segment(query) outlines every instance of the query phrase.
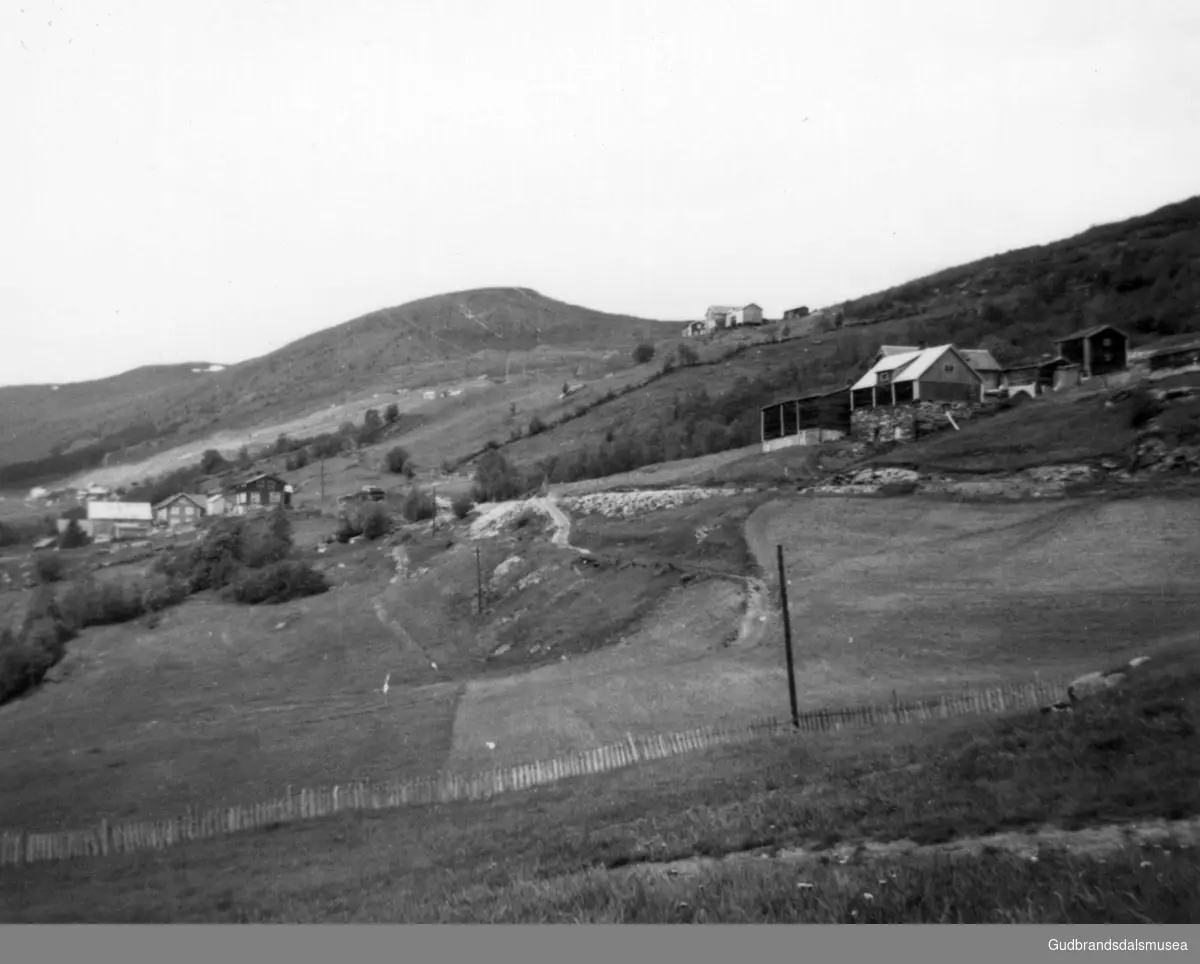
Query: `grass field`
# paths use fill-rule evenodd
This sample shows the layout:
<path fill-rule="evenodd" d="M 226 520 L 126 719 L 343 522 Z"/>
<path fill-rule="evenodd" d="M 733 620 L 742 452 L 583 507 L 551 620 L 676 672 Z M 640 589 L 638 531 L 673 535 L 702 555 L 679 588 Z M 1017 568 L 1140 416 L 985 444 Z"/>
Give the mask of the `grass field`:
<path fill-rule="evenodd" d="M 34 865 L 0 880 L 0 904 L 8 921 L 535 922 L 1194 922 L 1200 914 L 1196 848 L 1166 840 L 1157 845 L 1113 830 L 1088 835 L 1076 853 L 1061 852 L 1066 831 L 1131 821 L 1180 820 L 1200 815 L 1200 663 L 1194 646 L 1165 651 L 1125 688 L 1094 698 L 1073 715 L 1018 714 L 999 720 L 975 718 L 805 739 L 768 739 L 478 803 L 453 804 L 389 814 L 365 812 L 177 849 L 74 863 Z M 1057 827 L 1031 840 L 1039 860 L 983 843 L 957 858 L 936 849 L 952 840 Z M 665 862 L 761 853 L 777 859 L 730 860 L 673 879 L 663 873 Z M 848 862 L 821 863 L 821 848 L 838 848 Z M 797 847 L 814 854 L 808 860 L 789 857 Z"/>
<path fill-rule="evenodd" d="M 579 565 L 571 554 L 523 531 L 479 544 L 488 592 L 484 616 L 476 614 L 476 556 L 460 533 L 411 541 L 411 562 L 427 571 L 392 583 L 392 563 L 380 546 L 334 546 L 321 557 L 339 588 L 321 597 L 253 610 L 200 597 L 164 614 L 157 628 L 141 623 L 90 630 L 70 645 L 60 681 L 0 709 L 6 739 L 0 762 L 11 777 L 0 790 L 0 824 L 48 829 L 119 817 L 175 812 L 190 803 L 213 805 L 272 796 L 284 787 L 353 777 L 416 776 L 440 769 L 525 761 L 612 741 L 627 733 L 672 732 L 718 719 L 739 720 L 789 712 L 780 621 L 772 605 L 755 643 L 733 647 L 746 598 L 739 583 L 719 579 L 688 583 L 661 562 L 737 573 L 750 564 L 738 530 L 744 525 L 768 585 L 775 591 L 774 545 L 783 543 L 788 563 L 799 698 L 803 709 L 934 696 L 960 688 L 1089 671 L 1193 635 L 1200 605 L 1191 573 L 1200 571 L 1200 507 L 1192 499 L 978 505 L 920 499 L 781 498 L 747 515 L 765 496 L 726 497 L 626 521 L 576 519 L 572 540 L 612 559 L 599 568 Z M 514 555 L 520 563 L 496 580 L 495 569 Z M 389 697 L 379 690 L 391 672 Z"/>
<path fill-rule="evenodd" d="M 449 746 L 460 685 L 432 671 L 381 624 L 369 602 L 390 574 L 384 565 L 375 572 L 346 552 L 353 578 L 331 593 L 281 605 L 251 609 L 198 596 L 164 614 L 156 629 L 139 622 L 89 630 L 69 645 L 58 682 L 0 708 L 0 726 L 6 735 L 0 761 L 7 778 L 0 789 L 0 824 L 67 826 L 105 817 L 177 812 L 191 803 L 237 801 L 269 795 L 289 783 L 311 784 L 352 772 L 414 776 L 439 770 Z M 400 684 L 388 699 L 379 691 L 389 671 Z"/>

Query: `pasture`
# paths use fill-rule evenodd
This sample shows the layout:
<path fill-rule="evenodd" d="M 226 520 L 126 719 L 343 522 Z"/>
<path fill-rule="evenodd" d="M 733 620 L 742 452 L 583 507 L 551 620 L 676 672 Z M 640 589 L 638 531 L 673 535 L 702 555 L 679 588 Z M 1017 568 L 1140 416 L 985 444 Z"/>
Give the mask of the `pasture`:
<path fill-rule="evenodd" d="M 528 761 L 616 741 L 626 733 L 658 733 L 789 712 L 778 606 L 768 603 L 755 632 L 737 643 L 746 598 L 737 580 L 700 578 L 684 585 L 680 574 L 619 562 L 604 568 L 582 567 L 534 531 L 481 542 L 489 592 L 485 614 L 477 614 L 474 547 L 459 538 L 413 548 L 412 565 L 424 571 L 392 583 L 392 562 L 380 546 L 333 546 L 324 557 L 338 588 L 323 596 L 255 610 L 197 596 L 163 615 L 158 627 L 135 624 L 89 630 L 70 646 L 55 683 L 0 709 L 6 782 L 0 790 L 0 824 L 45 830 L 114 818 L 177 812 L 189 804 L 241 803 L 275 795 L 285 787 L 362 777 L 393 778 Z M 1152 499 L 983 505 L 921 499 L 796 498 L 770 502 L 750 514 L 744 530 L 773 598 L 777 599 L 774 544 L 785 545 L 801 709 L 930 697 L 962 688 L 1081 673 L 1193 637 L 1200 606 L 1193 573 L 1200 572 L 1200 509 L 1194 501 Z M 716 526 L 716 558 L 707 558 L 694 530 L 705 521 L 743 520 L 760 496 L 720 499 L 627 521 L 578 520 L 578 543 L 633 560 L 649 554 L 736 572 L 746 564 L 745 546 Z M 514 554 L 523 562 L 504 579 L 492 578 L 500 563 Z"/>

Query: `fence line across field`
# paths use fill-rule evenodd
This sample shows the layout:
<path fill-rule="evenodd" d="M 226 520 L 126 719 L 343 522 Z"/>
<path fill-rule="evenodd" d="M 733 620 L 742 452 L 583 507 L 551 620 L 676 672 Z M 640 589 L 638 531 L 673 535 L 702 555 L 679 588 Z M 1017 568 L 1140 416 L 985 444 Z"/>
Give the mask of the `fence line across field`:
<path fill-rule="evenodd" d="M 0 867 L 157 849 L 280 824 L 323 817 L 349 810 L 380 810 L 465 800 L 481 800 L 577 777 L 592 775 L 769 735 L 795 733 L 791 720 L 771 717 L 741 724 L 722 723 L 671 734 L 626 737 L 620 742 L 543 761 L 465 774 L 446 772 L 435 777 L 381 782 L 360 781 L 296 791 L 290 787 L 282 797 L 248 805 L 214 808 L 151 821 L 100 822 L 89 829 L 49 832 L 7 831 L 0 833 Z M 799 732 L 811 733 L 912 723 L 1033 708 L 1065 699 L 1067 684 L 1041 680 L 1027 684 L 999 686 L 921 702 L 881 704 L 806 712 L 799 715 Z"/>

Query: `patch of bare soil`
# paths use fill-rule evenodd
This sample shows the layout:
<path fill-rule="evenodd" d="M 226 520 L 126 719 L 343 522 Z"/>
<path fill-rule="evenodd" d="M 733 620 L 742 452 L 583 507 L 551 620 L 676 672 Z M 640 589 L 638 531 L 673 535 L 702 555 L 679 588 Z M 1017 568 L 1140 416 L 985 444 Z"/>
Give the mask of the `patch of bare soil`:
<path fill-rule="evenodd" d="M 691 875 L 746 860 L 774 860 L 795 865 L 864 863 L 899 859 L 918 860 L 935 858 L 969 859 L 992 853 L 1007 852 L 1026 859 L 1037 859 L 1039 852 L 1049 850 L 1100 858 L 1131 844 L 1164 846 L 1169 843 L 1184 849 L 1200 845 L 1200 817 L 1175 821 L 1161 820 L 1109 825 L 1069 831 L 1049 825 L 1027 832 L 1009 832 L 980 837 L 962 838 L 935 845 L 919 845 L 910 840 L 878 842 L 868 840 L 844 843 L 828 848 L 800 847 L 770 851 L 745 851 L 720 858 L 694 857 L 668 862 L 644 863 L 631 866 L 628 872 L 673 877 Z"/>

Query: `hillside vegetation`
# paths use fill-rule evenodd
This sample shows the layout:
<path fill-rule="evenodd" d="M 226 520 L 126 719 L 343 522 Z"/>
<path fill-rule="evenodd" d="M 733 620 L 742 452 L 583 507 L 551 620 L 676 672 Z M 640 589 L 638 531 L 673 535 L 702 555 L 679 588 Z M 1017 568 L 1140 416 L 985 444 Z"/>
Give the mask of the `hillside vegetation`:
<path fill-rule="evenodd" d="M 556 301 L 527 288 L 492 288 L 441 295 L 378 311 L 299 339 L 270 354 L 211 372 L 208 363 L 143 368 L 103 380 L 57 386 L 20 386 L 0 388 L 0 437 L 5 441 L 0 468 L 0 488 L 28 485 L 100 465 L 106 458 L 125 459 L 223 429 L 288 418 L 382 382 L 412 388 L 465 376 L 503 375 L 507 366 L 538 365 L 546 348 L 565 351 L 567 365 L 602 364 L 605 352 L 620 348 L 620 366 L 629 365 L 628 351 L 637 341 L 676 332 L 680 326 L 601 312 Z"/>
<path fill-rule="evenodd" d="M 881 344 L 946 344 L 987 348 L 1003 363 L 1015 363 L 1051 352 L 1053 339 L 1092 324 L 1112 323 L 1130 332 L 1134 345 L 1200 329 L 1200 200 L 1199 196 L 1135 219 L 1091 229 L 1073 238 L 991 257 L 827 309 L 812 335 L 697 364 L 682 363 L 645 388 L 590 410 L 566 424 L 509 446 L 509 457 L 532 475 L 560 482 L 603 476 L 662 461 L 696 457 L 746 445 L 758 438 L 759 407 L 777 397 L 842 387 L 859 375 Z"/>

